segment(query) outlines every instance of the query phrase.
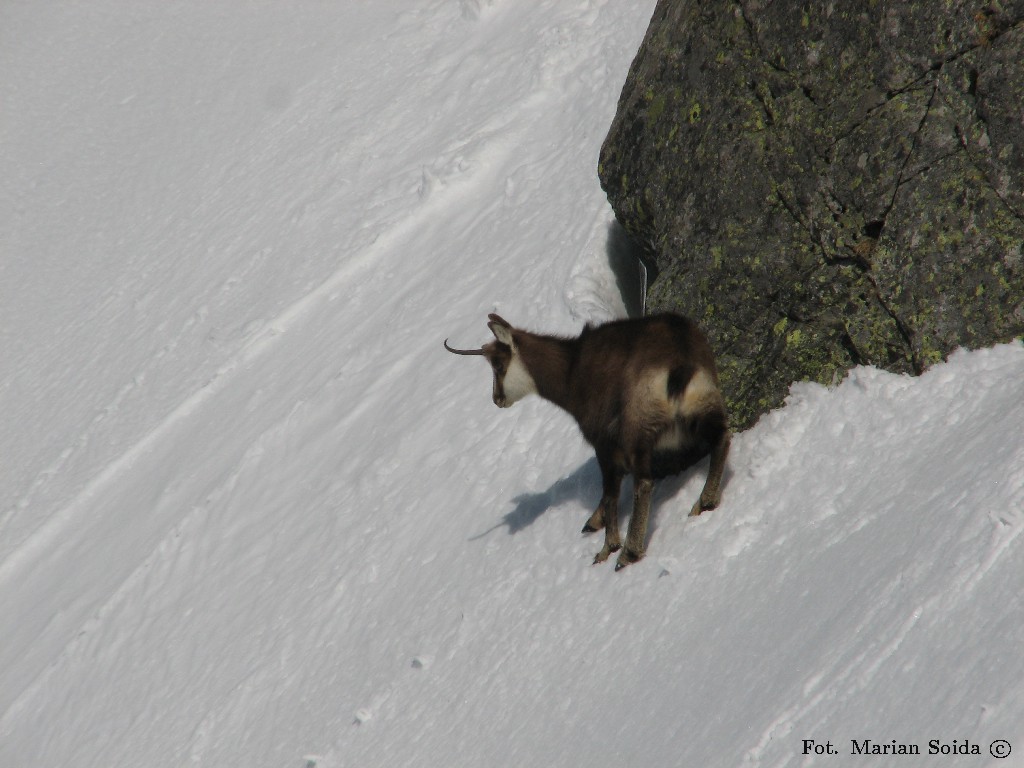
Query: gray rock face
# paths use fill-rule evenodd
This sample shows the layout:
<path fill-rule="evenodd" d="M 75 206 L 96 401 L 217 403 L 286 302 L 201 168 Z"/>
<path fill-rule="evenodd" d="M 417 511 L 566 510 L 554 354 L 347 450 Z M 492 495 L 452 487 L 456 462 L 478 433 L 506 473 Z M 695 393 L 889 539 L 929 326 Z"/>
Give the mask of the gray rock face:
<path fill-rule="evenodd" d="M 1024 0 L 985 3 L 950 0 L 827 0 L 818 4 L 762 0 L 661 0 L 626 81 L 600 160 L 599 176 L 619 221 L 647 250 L 658 271 L 648 293 L 649 310 L 677 310 L 701 322 L 716 349 L 733 425 L 742 429 L 782 401 L 792 381 L 809 379 L 829 384 L 854 364 L 869 363 L 897 372 L 919 373 L 957 348 L 985 346 L 1024 335 Z"/>

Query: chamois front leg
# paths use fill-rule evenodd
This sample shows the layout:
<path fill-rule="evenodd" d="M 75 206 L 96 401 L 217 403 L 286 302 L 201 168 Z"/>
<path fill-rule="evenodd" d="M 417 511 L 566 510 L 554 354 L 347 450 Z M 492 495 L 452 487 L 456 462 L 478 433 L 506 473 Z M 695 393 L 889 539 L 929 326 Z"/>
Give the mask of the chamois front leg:
<path fill-rule="evenodd" d="M 708 474 L 705 485 L 699 498 L 690 512 L 690 516 L 698 516 L 704 511 L 712 510 L 718 506 L 721 498 L 721 482 L 731 442 L 731 436 L 729 430 L 724 429 L 712 450 Z"/>
<path fill-rule="evenodd" d="M 585 524 L 581 532 L 587 534 L 597 532 L 605 526 L 605 521 L 608 514 L 605 510 L 610 506 L 612 515 L 617 514 L 617 506 L 619 490 L 621 483 L 621 475 L 615 476 L 616 470 L 612 461 L 603 459 L 599 453 L 598 459 L 599 467 L 601 471 L 603 488 L 602 497 L 597 507 Z"/>
<path fill-rule="evenodd" d="M 615 568 L 616 572 L 644 557 L 646 549 L 646 539 L 650 509 L 650 504 L 654 482 L 650 475 L 649 465 L 645 469 L 641 469 L 639 474 L 634 473 L 634 503 L 627 534 L 625 546 L 620 553 Z"/>
<path fill-rule="evenodd" d="M 618 519 L 618 500 L 621 487 L 622 473 L 612 460 L 599 455 L 598 459 L 602 474 L 602 482 L 603 488 L 601 501 L 597 509 L 583 528 L 584 533 L 598 530 L 603 526 L 605 530 L 605 542 L 603 547 L 593 560 L 594 564 L 602 563 L 607 560 L 611 553 L 618 551 L 621 547 Z"/>

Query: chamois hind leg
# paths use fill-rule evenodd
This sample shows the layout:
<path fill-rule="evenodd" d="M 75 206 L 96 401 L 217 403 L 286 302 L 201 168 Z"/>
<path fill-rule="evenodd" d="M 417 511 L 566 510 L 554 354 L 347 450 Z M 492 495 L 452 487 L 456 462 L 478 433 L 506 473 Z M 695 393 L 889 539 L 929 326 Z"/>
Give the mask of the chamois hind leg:
<path fill-rule="evenodd" d="M 641 469 L 634 473 L 634 503 L 627 534 L 625 545 L 619 555 L 615 569 L 617 571 L 628 565 L 636 562 L 644 557 L 646 549 L 646 541 L 651 499 L 654 482 L 650 475 L 649 466 L 642 465 Z"/>
<path fill-rule="evenodd" d="M 731 436 L 727 428 L 723 427 L 712 449 L 708 474 L 702 493 L 690 512 L 690 517 L 699 515 L 704 511 L 711 510 L 718 506 L 721 498 L 721 482 L 731 442 Z"/>
<path fill-rule="evenodd" d="M 595 556 L 594 563 L 601 563 L 607 560 L 611 553 L 618 551 L 621 547 L 618 519 L 618 500 L 621 487 L 622 472 L 611 459 L 599 455 L 598 459 L 602 474 L 602 482 L 603 488 L 601 501 L 597 509 L 588 521 L 584 527 L 583 532 L 590 532 L 605 528 L 605 542 L 601 551 Z"/>

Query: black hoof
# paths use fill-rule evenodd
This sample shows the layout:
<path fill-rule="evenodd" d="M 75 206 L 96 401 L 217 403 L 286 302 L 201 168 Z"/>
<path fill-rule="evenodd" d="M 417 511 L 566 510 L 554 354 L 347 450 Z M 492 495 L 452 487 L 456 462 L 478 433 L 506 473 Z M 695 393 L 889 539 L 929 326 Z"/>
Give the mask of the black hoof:
<path fill-rule="evenodd" d="M 583 527 L 581 533 L 584 534 L 589 534 L 597 532 L 600 529 L 593 527 L 588 521 Z"/>
<path fill-rule="evenodd" d="M 639 561 L 644 555 L 637 555 L 627 550 L 623 550 L 618 559 L 615 567 L 615 571 L 619 571 L 629 565 Z"/>

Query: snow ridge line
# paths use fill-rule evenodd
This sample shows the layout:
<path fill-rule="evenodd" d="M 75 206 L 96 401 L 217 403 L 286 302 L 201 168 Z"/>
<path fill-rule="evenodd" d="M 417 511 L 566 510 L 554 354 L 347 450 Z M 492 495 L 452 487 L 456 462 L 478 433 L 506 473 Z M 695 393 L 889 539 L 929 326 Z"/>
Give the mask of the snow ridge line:
<path fill-rule="evenodd" d="M 0 563 L 0 586 L 16 580 L 23 571 L 31 567 L 73 524 L 75 519 L 105 488 L 130 469 L 135 462 L 201 409 L 228 386 L 236 373 L 268 353 L 283 336 L 325 304 L 331 303 L 344 285 L 370 269 L 386 254 L 414 236 L 419 228 L 439 216 L 443 210 L 459 205 L 462 198 L 484 185 L 500 170 L 517 145 L 525 127 L 503 131 L 497 126 L 493 131 L 485 130 L 495 138 L 477 150 L 485 156 L 471 168 L 480 170 L 449 179 L 439 188 L 423 198 L 407 217 L 379 235 L 365 250 L 346 261 L 322 283 L 283 311 L 213 374 L 202 387 L 182 402 L 148 433 L 110 463 L 61 509 L 55 512 Z M 543 107 L 547 94 L 541 92 L 525 100 L 520 115 Z M 526 119 L 519 122 L 526 127 L 533 121 Z"/>

